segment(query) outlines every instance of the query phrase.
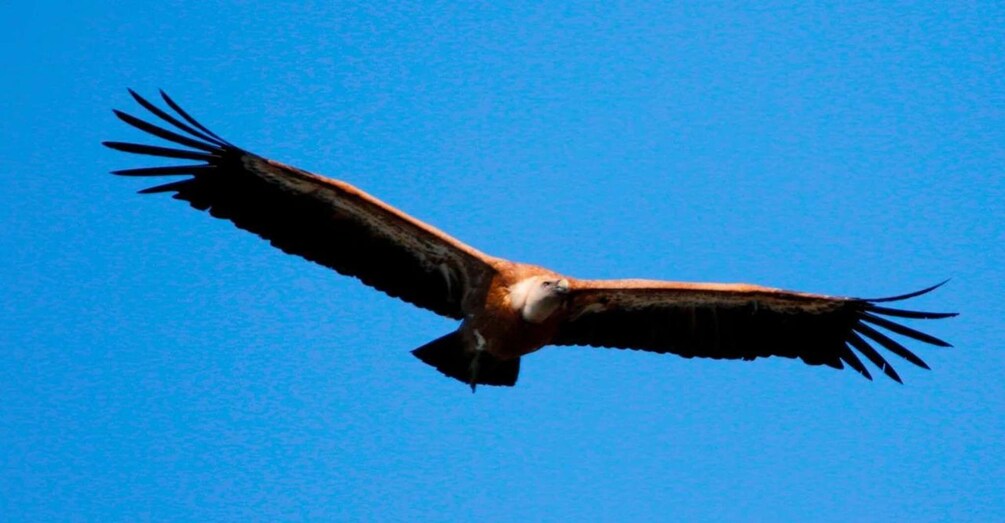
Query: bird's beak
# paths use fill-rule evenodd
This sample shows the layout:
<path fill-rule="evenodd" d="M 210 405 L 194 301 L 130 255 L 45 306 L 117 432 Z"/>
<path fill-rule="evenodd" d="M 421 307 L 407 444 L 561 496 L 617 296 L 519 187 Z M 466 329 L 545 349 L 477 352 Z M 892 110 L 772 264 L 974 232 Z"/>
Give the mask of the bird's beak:
<path fill-rule="evenodd" d="M 570 283 L 567 279 L 563 278 L 557 283 L 555 287 L 555 291 L 561 294 L 567 294 L 570 289 Z"/>

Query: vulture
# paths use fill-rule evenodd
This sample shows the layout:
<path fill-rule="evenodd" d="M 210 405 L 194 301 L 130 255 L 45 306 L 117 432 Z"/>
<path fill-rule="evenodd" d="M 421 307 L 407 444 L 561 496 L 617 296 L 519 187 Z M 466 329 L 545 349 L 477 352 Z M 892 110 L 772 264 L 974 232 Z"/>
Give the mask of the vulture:
<path fill-rule="evenodd" d="M 601 280 L 576 279 L 545 268 L 490 256 L 343 181 L 328 178 L 251 153 L 228 142 L 195 120 L 162 90 L 163 108 L 129 90 L 134 100 L 155 118 L 156 124 L 115 109 L 114 114 L 125 123 L 171 144 L 167 146 L 111 141 L 102 144 L 122 152 L 179 160 L 183 164 L 116 170 L 112 174 L 137 177 L 185 176 L 179 180 L 143 189 L 142 194 L 164 193 L 266 239 L 275 247 L 360 280 L 364 284 L 396 298 L 460 322 L 458 329 L 411 351 L 418 359 L 475 390 L 476 385 L 515 386 L 522 357 L 548 345 L 631 349 L 693 357 L 742 360 L 778 356 L 841 369 L 846 365 L 871 381 L 872 377 L 861 355 L 891 379 L 903 382 L 880 348 L 928 370 L 926 363 L 889 334 L 922 343 L 948 348 L 947 342 L 899 323 L 901 319 L 937 319 L 951 317 L 957 313 L 925 312 L 888 305 L 928 293 L 946 282 L 914 292 L 891 297 L 868 299 L 797 292 L 749 284 L 691 283 L 637 279 Z"/>

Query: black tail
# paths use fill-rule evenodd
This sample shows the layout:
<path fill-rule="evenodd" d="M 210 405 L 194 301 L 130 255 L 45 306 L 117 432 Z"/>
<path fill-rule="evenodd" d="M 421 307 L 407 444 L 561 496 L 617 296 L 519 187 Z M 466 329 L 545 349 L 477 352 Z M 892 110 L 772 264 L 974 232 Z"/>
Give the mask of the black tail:
<path fill-rule="evenodd" d="M 483 352 L 478 356 L 477 369 L 474 380 L 472 377 L 473 361 L 476 353 L 467 351 L 460 331 L 455 331 L 412 351 L 412 354 L 427 364 L 434 367 L 445 375 L 472 386 L 479 384 L 501 386 L 515 386 L 519 372 L 520 359 L 502 360 Z"/>

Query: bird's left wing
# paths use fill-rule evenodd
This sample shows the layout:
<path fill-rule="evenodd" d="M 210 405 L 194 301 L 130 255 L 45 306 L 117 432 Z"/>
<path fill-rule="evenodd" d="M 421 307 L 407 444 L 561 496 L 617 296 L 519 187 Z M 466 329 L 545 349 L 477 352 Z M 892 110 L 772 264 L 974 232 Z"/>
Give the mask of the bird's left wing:
<path fill-rule="evenodd" d="M 840 369 L 846 364 L 867 378 L 872 377 L 854 351 L 864 356 L 891 378 L 900 382 L 900 377 L 874 345 L 878 345 L 910 362 L 927 369 L 927 365 L 900 343 L 883 333 L 881 329 L 918 341 L 939 346 L 950 346 L 942 340 L 892 321 L 888 317 L 920 319 L 946 318 L 957 314 L 924 312 L 884 307 L 881 303 L 906 299 L 929 292 L 941 284 L 906 295 L 877 299 L 859 299 L 803 293 L 743 284 L 712 284 L 668 282 L 644 280 L 577 280 L 572 282 L 566 317 L 552 343 L 559 345 L 580 345 L 634 349 L 692 357 L 751 360 L 758 357 L 779 356 L 801 359 L 810 365 L 826 365 Z"/>
<path fill-rule="evenodd" d="M 464 293 L 493 275 L 492 258 L 348 184 L 263 158 L 230 144 L 194 120 L 162 91 L 163 100 L 176 114 L 170 113 L 130 91 L 136 101 L 170 128 L 160 127 L 120 111 L 114 113 L 127 124 L 184 148 L 167 147 L 121 142 L 104 142 L 111 149 L 137 154 L 202 162 L 197 164 L 120 170 L 113 174 L 142 177 L 180 175 L 190 178 L 142 190 L 141 193 L 174 192 L 174 197 L 269 240 L 275 247 L 360 279 L 363 283 L 411 303 L 449 317 L 462 319 Z"/>

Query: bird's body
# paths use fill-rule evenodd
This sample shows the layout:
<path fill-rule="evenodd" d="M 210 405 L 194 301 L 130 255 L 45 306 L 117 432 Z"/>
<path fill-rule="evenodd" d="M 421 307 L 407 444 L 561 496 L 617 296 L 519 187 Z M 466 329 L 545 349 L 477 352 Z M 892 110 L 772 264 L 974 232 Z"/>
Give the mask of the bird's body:
<path fill-rule="evenodd" d="M 894 380 L 901 380 L 872 342 L 926 369 L 923 361 L 876 327 L 928 344 L 949 346 L 939 339 L 891 321 L 888 317 L 934 319 L 956 315 L 889 308 L 878 304 L 911 298 L 936 287 L 896 297 L 870 300 L 796 292 L 745 284 L 688 283 L 646 280 L 583 280 L 562 275 L 548 269 L 490 256 L 344 182 L 325 178 L 248 152 L 224 140 L 195 121 L 167 96 L 162 94 L 173 115 L 132 93 L 137 102 L 176 130 L 165 129 L 116 110 L 116 114 L 129 125 L 188 149 L 106 141 L 110 148 L 132 153 L 197 161 L 201 164 L 133 169 L 114 172 L 126 176 L 186 175 L 190 178 L 146 189 L 142 193 L 172 192 L 180 200 L 269 240 L 275 247 L 323 265 L 415 305 L 461 321 L 458 330 L 412 351 L 419 358 L 447 375 L 469 384 L 515 385 L 521 357 L 548 345 L 577 345 L 636 349 L 684 356 L 747 360 L 769 356 L 797 357 L 809 364 L 842 368 L 846 364 L 868 378 L 872 377 L 854 351 L 863 355 Z"/>
<path fill-rule="evenodd" d="M 534 265 L 503 262 L 498 268 L 498 273 L 491 282 L 485 299 L 473 308 L 471 315 L 462 325 L 462 329 L 480 333 L 486 340 L 486 351 L 499 358 L 510 359 L 528 354 L 546 345 L 555 335 L 565 312 L 562 301 L 569 290 L 568 280 L 553 272 Z M 546 285 L 552 285 L 554 290 L 535 293 Z M 549 303 L 548 297 L 554 297 L 553 303 Z"/>

